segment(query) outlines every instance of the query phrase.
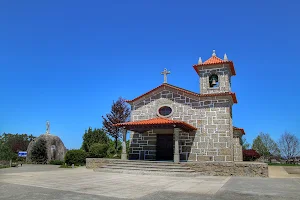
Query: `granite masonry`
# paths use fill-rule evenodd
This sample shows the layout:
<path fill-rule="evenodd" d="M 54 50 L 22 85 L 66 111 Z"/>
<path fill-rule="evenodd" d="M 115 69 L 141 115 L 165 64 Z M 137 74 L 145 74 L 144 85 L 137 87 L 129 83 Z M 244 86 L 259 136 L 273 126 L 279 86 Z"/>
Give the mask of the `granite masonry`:
<path fill-rule="evenodd" d="M 241 137 L 244 133 L 243 129 L 233 127 L 232 114 L 232 107 L 237 101 L 235 94 L 231 92 L 231 77 L 235 75 L 235 69 L 232 61 L 228 61 L 226 54 L 223 60 L 217 57 L 214 50 L 211 58 L 203 63 L 200 57 L 198 64 L 193 66 L 199 78 L 200 84 L 200 93 L 191 92 L 191 91 L 168 84 L 166 76 L 171 73 L 165 69 L 162 73 L 164 76 L 164 83 L 144 94 L 132 100 L 127 101 L 131 106 L 131 117 L 130 122 L 116 125 L 130 131 L 130 144 L 129 159 L 146 160 L 172 160 L 177 162 L 190 161 L 216 161 L 220 162 L 233 161 L 242 161 Z M 174 158 L 170 157 L 169 153 L 163 154 L 172 148 Z M 172 140 L 172 137 L 163 136 L 161 135 L 173 135 L 173 146 L 168 140 Z"/>
<path fill-rule="evenodd" d="M 217 57 L 214 50 L 212 56 L 204 62 L 199 58 L 198 64 L 192 65 L 199 78 L 200 93 L 190 91 L 167 83 L 167 75 L 171 73 L 166 69 L 161 73 L 165 76 L 163 84 L 131 100 L 125 101 L 131 105 L 131 118 L 129 122 L 114 124 L 126 131 L 130 132 L 129 160 L 164 161 L 172 161 L 178 165 L 187 166 L 198 173 L 206 175 L 245 176 L 255 176 L 268 177 L 268 166 L 262 163 L 244 163 L 242 152 L 241 138 L 245 133 L 244 129 L 233 126 L 233 115 L 232 106 L 238 102 L 235 93 L 231 92 L 231 77 L 236 75 L 233 62 L 228 60 L 226 53 L 223 59 Z M 114 162 L 116 161 L 92 160 L 87 160 L 87 167 L 101 165 L 106 162 Z M 122 159 L 127 160 L 126 151 L 122 151 Z M 121 145 L 126 146 L 125 141 Z"/>
<path fill-rule="evenodd" d="M 233 143 L 232 120 L 230 115 L 231 111 L 231 106 L 233 103 L 230 97 L 226 97 L 219 96 L 213 97 L 196 97 L 177 90 L 172 86 L 164 83 L 164 86 L 158 89 L 149 97 L 141 100 L 132 105 L 132 110 L 131 117 L 132 121 L 146 120 L 157 117 L 155 112 L 163 105 L 168 105 L 174 110 L 170 119 L 183 121 L 197 128 L 197 131 L 186 132 L 180 129 L 179 140 L 179 146 L 180 160 L 184 161 L 188 160 L 193 161 L 232 161 L 234 152 L 232 146 Z M 155 160 L 156 156 L 156 135 L 164 131 L 160 129 L 153 129 L 143 133 L 131 132 L 130 143 L 130 150 L 129 154 L 131 159 L 150 160 Z M 168 129 L 165 130 L 167 134 Z M 170 133 L 173 133 L 171 129 Z"/>

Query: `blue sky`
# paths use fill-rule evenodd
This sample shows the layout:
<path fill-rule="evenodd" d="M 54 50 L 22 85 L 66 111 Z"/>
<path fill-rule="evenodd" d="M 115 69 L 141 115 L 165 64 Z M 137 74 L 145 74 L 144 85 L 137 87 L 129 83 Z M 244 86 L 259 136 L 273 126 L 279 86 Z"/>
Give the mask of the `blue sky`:
<path fill-rule="evenodd" d="M 45 132 L 45 121 L 50 120 L 52 133 L 61 137 L 67 148 L 80 148 L 84 131 L 90 126 L 100 128 L 102 124 L 101 116 L 109 112 L 112 101 L 121 96 L 128 99 L 138 96 L 163 83 L 163 76 L 159 74 L 165 67 L 172 72 L 168 79 L 169 83 L 192 91 L 199 92 L 198 76 L 192 67 L 201 55 L 203 60 L 210 58 L 213 48 L 221 58 L 226 53 L 229 59 L 234 61 L 237 75 L 232 78 L 232 91 L 237 93 L 238 104 L 234 105 L 233 116 L 234 125 L 245 129 L 247 141 L 251 142 L 261 131 L 269 133 L 276 141 L 285 130 L 300 136 L 300 120 L 299 109 L 300 95 L 298 76 L 300 72 L 299 62 L 300 30 L 299 1 L 262 1 L 106 1 L 27 1 L 0 1 L 0 22 L 1 26 L 0 37 L 0 132 L 23 133 L 30 133 L 37 136 Z"/>

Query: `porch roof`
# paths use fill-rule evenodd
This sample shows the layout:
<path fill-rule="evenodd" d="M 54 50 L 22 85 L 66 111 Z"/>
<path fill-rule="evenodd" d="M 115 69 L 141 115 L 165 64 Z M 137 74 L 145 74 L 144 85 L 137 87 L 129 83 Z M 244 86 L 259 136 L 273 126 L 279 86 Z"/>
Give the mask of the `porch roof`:
<path fill-rule="evenodd" d="M 198 130 L 195 127 L 185 122 L 177 120 L 173 120 L 165 118 L 157 117 L 159 118 L 152 118 L 152 119 L 136 121 L 123 123 L 114 124 L 114 126 L 123 127 L 128 130 L 137 131 L 144 131 L 157 128 L 172 128 L 177 127 L 187 131 L 189 131 Z"/>

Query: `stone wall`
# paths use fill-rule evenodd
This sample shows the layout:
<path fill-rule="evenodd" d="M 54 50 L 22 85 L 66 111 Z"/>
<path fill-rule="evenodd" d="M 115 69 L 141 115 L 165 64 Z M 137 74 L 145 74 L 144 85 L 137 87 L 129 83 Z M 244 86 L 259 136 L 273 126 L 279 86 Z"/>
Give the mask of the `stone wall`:
<path fill-rule="evenodd" d="M 114 163 L 120 161 L 120 159 L 116 159 L 100 158 L 86 158 L 86 168 L 89 169 L 93 169 L 98 168 L 107 164 Z"/>
<path fill-rule="evenodd" d="M 268 165 L 264 163 L 241 162 L 184 162 L 180 165 L 189 167 L 197 172 L 197 175 L 220 176 L 238 176 L 259 177 L 268 177 Z M 98 168 L 107 164 L 112 163 L 120 162 L 120 159 L 93 158 L 86 158 L 86 168 L 91 169 Z"/>
<path fill-rule="evenodd" d="M 238 176 L 259 177 L 268 177 L 268 165 L 265 163 L 261 163 L 241 162 L 189 162 L 181 164 L 185 166 L 189 167 L 202 175 L 223 176 Z"/>
<path fill-rule="evenodd" d="M 234 137 L 233 139 L 234 155 L 234 161 L 243 161 L 242 146 L 240 142 L 240 137 Z"/>
<path fill-rule="evenodd" d="M 219 93 L 231 91 L 231 74 L 230 69 L 228 64 L 222 64 L 218 65 L 214 65 L 212 69 L 207 68 L 207 67 L 203 69 L 198 72 L 200 79 L 200 93 L 202 94 L 215 93 Z M 219 87 L 217 88 L 210 88 L 209 83 L 209 76 L 211 75 L 214 74 L 218 75 L 219 85 Z"/>
<path fill-rule="evenodd" d="M 129 159 L 146 160 L 155 160 L 156 158 L 156 133 L 153 132 L 153 130 L 142 133 L 137 133 L 133 134 L 131 139 L 129 153 Z"/>
<path fill-rule="evenodd" d="M 131 117 L 131 121 L 136 121 L 149 119 L 158 117 L 157 112 L 158 108 L 163 105 L 167 105 L 173 108 L 174 112 L 169 118 L 175 120 L 180 120 L 192 125 L 198 129 L 195 133 L 181 133 L 181 143 L 179 144 L 181 149 L 180 155 L 182 160 L 186 159 L 192 161 L 233 161 L 233 147 L 232 142 L 233 134 L 231 117 L 230 116 L 232 101 L 230 97 L 223 96 L 219 97 L 196 97 L 174 89 L 165 88 L 154 92 L 153 92 L 150 97 L 141 99 L 134 102 L 131 106 L 132 110 Z M 133 149 L 142 147 L 136 145 L 133 139 L 144 141 L 138 133 L 131 132 L 130 140 L 131 150 L 132 154 L 143 154 L 137 151 L 144 151 L 144 149 Z M 189 148 L 190 152 L 187 151 Z"/>

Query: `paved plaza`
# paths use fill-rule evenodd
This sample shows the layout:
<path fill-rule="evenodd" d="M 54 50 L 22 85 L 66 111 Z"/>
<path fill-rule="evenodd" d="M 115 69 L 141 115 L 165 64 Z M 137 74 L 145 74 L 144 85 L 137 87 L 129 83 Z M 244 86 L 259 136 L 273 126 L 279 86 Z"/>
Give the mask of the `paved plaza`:
<path fill-rule="evenodd" d="M 14 168 L 0 169 L 0 199 L 14 199 L 18 200 L 33 199 L 60 199 L 101 199 L 105 200 L 122 199 L 139 199 L 143 200 L 158 199 L 227 199 L 300 199 L 300 178 L 260 178 L 238 177 L 216 177 L 212 176 L 186 177 L 155 176 L 111 173 L 94 172 L 83 167 L 72 169 L 61 169 L 56 166 L 48 165 L 23 165 L 23 167 Z"/>

